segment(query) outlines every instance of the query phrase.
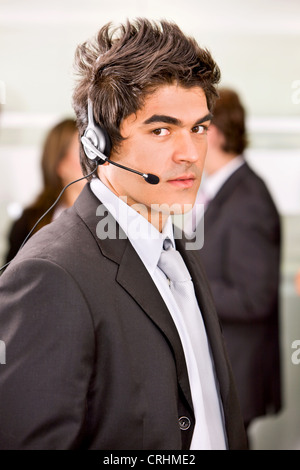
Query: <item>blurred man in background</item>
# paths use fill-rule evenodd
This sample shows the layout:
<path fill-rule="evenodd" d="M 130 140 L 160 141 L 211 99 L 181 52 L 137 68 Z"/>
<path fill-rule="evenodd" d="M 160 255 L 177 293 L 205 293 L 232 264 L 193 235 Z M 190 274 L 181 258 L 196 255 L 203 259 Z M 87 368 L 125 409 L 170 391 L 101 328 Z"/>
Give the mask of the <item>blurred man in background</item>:
<path fill-rule="evenodd" d="M 279 320 L 278 301 L 280 258 L 280 219 L 274 203 L 264 182 L 248 165 L 243 156 L 247 143 L 244 108 L 237 93 L 229 89 L 220 89 L 220 98 L 216 104 L 211 125 L 208 132 L 208 150 L 205 166 L 205 178 L 200 187 L 197 202 L 205 204 L 204 227 L 204 245 L 200 252 L 206 268 L 217 310 L 222 326 L 238 388 L 246 429 L 254 418 L 270 412 L 276 412 L 281 408 L 280 351 L 278 326 Z"/>

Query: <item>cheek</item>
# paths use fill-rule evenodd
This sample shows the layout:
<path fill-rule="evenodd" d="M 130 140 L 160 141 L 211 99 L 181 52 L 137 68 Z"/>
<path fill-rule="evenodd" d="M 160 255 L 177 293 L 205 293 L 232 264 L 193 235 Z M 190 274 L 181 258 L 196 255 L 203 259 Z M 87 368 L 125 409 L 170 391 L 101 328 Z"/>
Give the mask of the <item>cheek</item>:
<path fill-rule="evenodd" d="M 130 160 L 140 167 L 141 169 L 144 166 L 148 167 L 147 166 L 151 161 L 155 162 L 155 157 L 157 153 L 151 146 L 151 142 L 147 141 L 147 139 L 138 139 L 136 143 L 132 146 L 130 148 L 130 154 L 128 150 L 127 155 L 130 156 Z"/>

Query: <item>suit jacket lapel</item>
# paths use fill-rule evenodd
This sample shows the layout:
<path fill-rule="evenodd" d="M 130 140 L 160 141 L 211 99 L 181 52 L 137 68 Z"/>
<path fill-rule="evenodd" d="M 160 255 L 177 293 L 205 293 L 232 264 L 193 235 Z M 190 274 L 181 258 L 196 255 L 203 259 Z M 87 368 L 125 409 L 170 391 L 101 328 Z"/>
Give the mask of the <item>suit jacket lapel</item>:
<path fill-rule="evenodd" d="M 116 280 L 129 294 L 156 325 L 167 339 L 173 351 L 175 359 L 179 384 L 189 405 L 191 410 L 193 410 L 192 401 L 183 349 L 181 343 L 178 333 L 172 318 L 164 302 L 151 277 L 134 249 L 124 233 L 110 213 L 105 214 L 107 224 L 116 225 L 116 230 L 118 239 L 105 238 L 105 239 L 97 237 L 97 225 L 103 218 L 103 214 L 98 220 L 96 217 L 97 209 L 101 204 L 91 191 L 88 184 L 82 192 L 75 204 L 75 208 L 78 214 L 93 235 L 101 251 L 104 256 L 119 264 L 119 268 Z"/>

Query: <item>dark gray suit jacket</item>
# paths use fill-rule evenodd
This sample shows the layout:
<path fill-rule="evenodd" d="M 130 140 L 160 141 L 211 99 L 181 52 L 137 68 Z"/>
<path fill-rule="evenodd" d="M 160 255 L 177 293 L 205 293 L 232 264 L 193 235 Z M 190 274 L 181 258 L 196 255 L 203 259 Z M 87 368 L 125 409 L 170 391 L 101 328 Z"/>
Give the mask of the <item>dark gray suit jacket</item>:
<path fill-rule="evenodd" d="M 95 228 L 100 219 L 95 215 L 99 202 L 87 185 L 72 208 L 66 211 L 56 220 L 32 237 L 0 278 L 0 339 L 6 342 L 6 364 L 0 366 L 0 449 L 84 449 L 127 450 L 189 449 L 194 426 L 194 416 L 186 365 L 180 339 L 171 317 L 151 278 L 128 239 L 98 239 Z M 193 278 L 214 358 L 224 410 L 229 449 L 246 449 L 246 439 L 232 375 L 208 285 L 196 252 L 182 253 Z M 183 415 L 191 421 L 189 429 L 181 430 L 179 419 Z M 183 242 L 177 239 L 177 245 L 182 248 Z"/>
<path fill-rule="evenodd" d="M 204 216 L 204 245 L 200 252 L 213 294 L 217 311 L 222 323 L 224 336 L 236 381 L 245 422 L 249 423 L 255 417 L 280 410 L 281 404 L 280 351 L 280 341 L 278 328 L 279 320 L 280 231 L 280 219 L 276 208 L 264 181 L 245 163 L 224 184 L 215 197 L 209 204 Z"/>

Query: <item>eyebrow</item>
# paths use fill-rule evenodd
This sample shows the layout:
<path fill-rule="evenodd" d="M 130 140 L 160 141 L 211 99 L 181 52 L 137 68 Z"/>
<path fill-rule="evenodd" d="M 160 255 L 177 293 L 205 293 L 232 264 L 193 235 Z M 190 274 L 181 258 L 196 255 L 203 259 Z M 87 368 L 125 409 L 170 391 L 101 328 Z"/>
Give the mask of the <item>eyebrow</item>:
<path fill-rule="evenodd" d="M 163 122 L 164 123 L 171 124 L 179 126 L 183 125 L 182 121 L 177 118 L 171 116 L 165 115 L 160 115 L 154 114 L 149 118 L 144 121 L 143 124 L 159 123 Z M 209 113 L 203 117 L 199 118 L 195 123 L 194 125 L 198 125 L 204 122 L 209 121 L 212 119 L 213 115 Z"/>

